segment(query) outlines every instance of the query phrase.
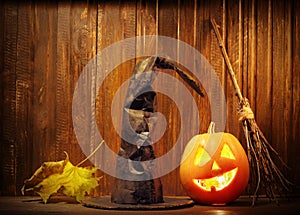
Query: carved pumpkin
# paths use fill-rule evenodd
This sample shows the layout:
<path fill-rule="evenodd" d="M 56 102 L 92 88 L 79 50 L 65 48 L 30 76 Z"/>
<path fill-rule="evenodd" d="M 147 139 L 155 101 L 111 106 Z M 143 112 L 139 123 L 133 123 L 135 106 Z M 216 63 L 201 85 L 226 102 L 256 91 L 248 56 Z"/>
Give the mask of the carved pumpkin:
<path fill-rule="evenodd" d="M 208 133 L 197 135 L 190 140 L 185 149 L 183 154 L 180 169 L 180 178 L 183 186 L 187 193 L 194 201 L 205 204 L 225 204 L 234 200 L 240 196 L 247 185 L 249 177 L 249 166 L 246 154 L 238 139 L 231 134 L 222 132 L 214 133 L 214 123 L 211 123 Z"/>

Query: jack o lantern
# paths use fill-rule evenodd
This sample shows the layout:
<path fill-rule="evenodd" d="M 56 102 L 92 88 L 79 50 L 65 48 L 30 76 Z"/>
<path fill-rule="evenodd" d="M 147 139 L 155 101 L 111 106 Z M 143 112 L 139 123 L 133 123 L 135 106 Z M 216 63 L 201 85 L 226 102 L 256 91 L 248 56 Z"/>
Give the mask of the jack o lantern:
<path fill-rule="evenodd" d="M 245 151 L 236 137 L 229 133 L 217 132 L 219 133 L 214 133 L 214 123 L 212 122 L 207 133 L 194 136 L 187 145 L 184 151 L 180 167 L 180 176 L 181 182 L 188 195 L 195 201 L 204 204 L 226 204 L 236 199 L 241 195 L 248 183 L 249 177 L 249 166 L 247 157 Z"/>

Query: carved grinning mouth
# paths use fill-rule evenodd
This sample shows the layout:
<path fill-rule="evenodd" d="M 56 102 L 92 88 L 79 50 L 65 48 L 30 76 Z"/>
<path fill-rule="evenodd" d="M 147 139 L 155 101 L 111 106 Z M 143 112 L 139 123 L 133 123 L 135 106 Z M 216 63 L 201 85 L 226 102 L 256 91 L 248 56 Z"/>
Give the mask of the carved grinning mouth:
<path fill-rule="evenodd" d="M 233 169 L 219 176 L 211 177 L 213 178 L 201 179 L 193 179 L 193 181 L 197 186 L 206 191 L 218 191 L 223 189 L 229 185 L 232 182 L 236 175 L 238 168 Z"/>

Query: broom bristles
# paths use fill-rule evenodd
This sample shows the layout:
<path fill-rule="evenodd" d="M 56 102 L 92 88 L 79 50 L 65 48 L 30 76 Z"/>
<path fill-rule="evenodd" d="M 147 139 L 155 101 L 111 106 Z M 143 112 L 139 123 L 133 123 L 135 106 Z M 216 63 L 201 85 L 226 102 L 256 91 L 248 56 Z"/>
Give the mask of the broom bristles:
<path fill-rule="evenodd" d="M 242 122 L 244 133 L 246 139 L 248 152 L 248 157 L 251 170 L 252 174 L 252 179 L 256 184 L 255 190 L 253 196 L 252 202 L 252 206 L 254 205 L 255 201 L 258 197 L 258 193 L 260 189 L 260 185 L 262 184 L 264 188 L 265 194 L 269 199 L 275 200 L 278 205 L 276 194 L 281 194 L 280 186 L 284 191 L 290 192 L 292 184 L 284 175 L 274 162 L 271 156 L 270 152 L 272 152 L 280 162 L 281 165 L 287 168 L 286 164 L 279 155 L 276 151 L 269 143 L 255 121 L 254 116 L 247 99 L 244 99 L 241 105 L 241 110 L 239 110 L 240 115 L 241 113 L 240 119 Z"/>

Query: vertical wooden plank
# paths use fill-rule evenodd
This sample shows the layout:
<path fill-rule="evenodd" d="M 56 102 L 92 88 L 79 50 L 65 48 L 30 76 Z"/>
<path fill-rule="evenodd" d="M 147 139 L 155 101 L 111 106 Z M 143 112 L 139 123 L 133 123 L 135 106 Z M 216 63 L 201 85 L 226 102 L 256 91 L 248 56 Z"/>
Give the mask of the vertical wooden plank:
<path fill-rule="evenodd" d="M 136 3 L 132 1 L 120 1 L 119 3 L 102 1 L 98 3 L 98 22 L 97 29 L 98 27 L 97 40 L 97 53 L 100 53 L 102 49 L 118 41 L 135 36 L 136 34 Z M 131 76 L 135 61 L 135 59 L 131 60 L 120 65 L 109 74 L 101 86 L 97 86 L 98 90 L 97 95 L 96 114 L 99 130 L 107 145 L 116 153 L 118 153 L 120 145 L 120 138 L 117 134 L 112 123 L 111 108 L 111 102 L 116 92 L 123 82 L 127 80 Z M 97 192 L 101 195 L 109 194 L 113 185 L 113 177 L 105 174 L 101 180 L 103 185 Z M 115 53 L 114 57 L 122 60 L 127 52 L 133 50 L 123 50 L 119 53 Z M 104 160 L 101 162 L 109 162 L 108 160 Z M 132 47 L 134 51 L 136 47 Z M 125 97 L 126 92 L 123 92 Z"/>
<path fill-rule="evenodd" d="M 251 0 L 249 3 L 249 8 L 248 6 L 249 12 L 249 23 L 248 38 L 249 36 L 248 45 L 249 49 L 248 50 L 248 79 L 248 92 L 247 97 L 249 100 L 249 102 L 254 113 L 256 113 L 256 94 L 257 90 L 256 81 L 257 76 L 256 71 L 256 59 L 257 61 L 256 54 L 256 42 L 257 44 L 256 38 L 257 30 L 256 25 L 257 21 L 256 16 L 256 0 Z"/>
<path fill-rule="evenodd" d="M 283 1 L 274 1 L 273 4 L 273 59 L 272 63 L 273 69 L 273 89 L 272 93 L 273 97 L 272 104 L 272 144 L 275 149 L 281 154 L 284 160 L 288 159 L 287 158 L 286 150 L 285 133 L 284 123 L 285 117 L 284 115 L 285 111 L 285 98 L 286 94 L 285 89 L 287 77 L 286 77 L 290 71 L 287 71 L 285 65 L 285 57 L 287 57 L 286 47 L 287 43 L 285 36 L 285 5 Z"/>
<path fill-rule="evenodd" d="M 49 3 L 46 8 L 48 15 L 46 21 L 48 24 L 48 35 L 43 36 L 48 36 L 47 50 L 46 73 L 46 89 L 44 89 L 44 100 L 41 100 L 45 103 L 39 108 L 47 108 L 47 130 L 45 134 L 46 135 L 45 140 L 45 144 L 46 152 L 44 152 L 43 156 L 47 160 L 56 160 L 56 149 L 55 151 L 56 145 L 56 92 L 55 90 L 57 85 L 56 81 L 57 77 L 57 57 L 58 59 L 57 52 L 57 41 L 58 25 L 57 21 L 58 15 L 57 3 Z"/>
<path fill-rule="evenodd" d="M 243 45 L 242 43 L 243 51 L 243 55 L 242 60 L 243 64 L 242 65 L 242 69 L 244 73 L 242 82 L 243 84 L 241 90 L 244 97 L 248 96 L 248 87 L 247 89 L 248 81 L 248 53 L 249 47 L 248 42 L 249 36 L 248 38 L 249 26 L 249 14 L 248 5 L 250 0 L 245 0 L 243 3 L 242 14 L 243 12 L 243 22 L 242 26 L 243 32 Z"/>
<path fill-rule="evenodd" d="M 31 113 L 32 109 L 32 90 L 33 86 L 32 81 L 32 75 L 33 71 L 32 64 L 32 44 L 33 21 L 32 14 L 31 3 L 27 2 L 26 4 L 20 4 L 18 8 L 18 22 L 17 24 L 18 28 L 17 37 L 17 41 L 16 72 L 16 131 L 18 131 L 16 134 L 16 161 L 15 165 L 16 183 L 17 194 L 20 194 L 20 190 L 23 184 L 24 179 L 27 175 L 28 169 L 31 163 L 29 162 L 31 157 L 28 150 L 30 150 L 32 145 L 32 117 Z"/>
<path fill-rule="evenodd" d="M 293 126 L 292 123 L 293 114 L 292 116 L 293 102 L 292 103 L 293 95 L 293 73 L 292 66 L 293 62 L 292 57 L 292 46 L 293 48 L 292 39 L 292 0 L 287 0 L 289 1 L 284 1 L 284 27 L 283 31 L 284 37 L 284 49 L 283 56 L 284 60 L 283 65 L 285 78 L 284 76 L 284 90 L 283 101 L 284 105 L 283 120 L 283 138 L 284 146 L 282 151 L 280 150 L 282 156 L 285 160 L 285 162 L 288 162 L 288 152 L 289 144 L 291 143 L 292 139 L 291 131 Z"/>
<path fill-rule="evenodd" d="M 232 98 L 231 92 L 227 92 L 226 87 L 230 79 L 226 78 L 226 69 L 224 59 L 221 52 L 219 48 L 219 44 L 216 37 L 214 32 L 212 29 L 210 21 L 213 17 L 220 27 L 220 30 L 224 43 L 226 43 L 227 37 L 227 32 L 228 30 L 226 26 L 227 25 L 226 2 L 225 0 L 215 0 L 213 1 L 208 1 L 209 10 L 208 11 L 208 16 L 204 21 L 204 25 L 203 34 L 209 34 L 210 40 L 211 43 L 206 45 L 209 47 L 209 58 L 208 56 L 209 61 L 213 67 L 217 80 L 213 80 L 214 76 L 209 77 L 211 78 L 213 83 L 219 81 L 223 89 L 227 99 Z M 228 112 L 227 107 L 223 107 L 221 104 L 216 106 L 212 107 L 216 113 L 219 113 L 216 117 L 223 121 L 227 122 L 231 116 Z M 221 95 L 213 90 L 216 86 L 211 85 L 211 98 L 214 100 L 221 101 Z M 224 128 L 221 128 L 217 122 L 216 127 L 216 131 L 223 131 Z M 209 121 L 205 128 L 205 133 L 209 125 L 210 121 Z M 228 130 L 228 126 L 226 124 L 225 130 Z M 211 114 L 209 109 L 207 113 Z M 227 111 L 227 117 L 225 116 Z M 227 104 L 229 102 L 226 100 Z M 235 12 L 238 14 L 238 11 Z"/>
<path fill-rule="evenodd" d="M 219 79 L 212 82 L 220 81 L 225 93 L 226 93 L 225 69 L 224 65 L 224 61 L 223 57 L 219 48 L 218 42 L 214 32 L 211 26 L 210 19 L 214 18 L 216 22 L 220 27 L 220 31 L 222 35 L 224 43 L 226 40 L 226 25 L 225 18 L 226 14 L 225 1 L 219 0 L 214 1 L 202 1 L 198 2 L 197 16 L 199 20 L 197 26 L 197 36 L 196 47 L 200 52 L 208 61 L 211 65 L 214 71 L 211 71 L 210 74 L 205 74 L 207 77 L 207 85 L 210 86 L 206 93 L 208 94 L 206 98 L 201 98 L 200 104 L 200 108 L 203 112 L 201 116 L 201 133 L 207 132 L 207 129 L 211 120 L 211 110 L 214 109 L 216 113 L 219 113 L 219 116 L 215 116 L 213 117 L 221 118 L 226 117 L 226 113 L 224 111 L 226 107 L 222 107 L 219 105 L 212 107 L 208 98 L 208 96 L 216 101 L 220 100 L 219 99 L 219 94 L 214 93 L 213 87 L 216 87 L 210 85 L 212 77 Z M 217 132 L 220 126 L 217 122 Z"/>
<path fill-rule="evenodd" d="M 189 20 L 194 24 L 189 23 L 185 23 L 182 28 L 183 34 L 181 35 L 186 35 L 185 37 L 191 38 L 190 43 L 196 50 L 200 52 L 200 54 L 208 60 L 208 56 L 203 47 L 206 40 L 203 43 L 202 39 L 207 38 L 210 32 L 204 31 L 204 23 L 208 21 L 206 16 L 202 12 L 209 9 L 204 7 L 199 1 L 195 0 L 193 3 L 193 11 L 187 12 L 193 14 L 193 20 Z M 199 133 L 205 133 L 211 120 L 211 111 L 209 98 L 206 94 L 205 97 L 201 97 L 193 90 L 193 95 L 196 102 L 199 113 L 199 122 L 193 122 L 195 123 L 199 123 L 200 127 L 199 129 Z M 202 73 L 203 69 L 200 64 L 200 69 L 199 66 L 199 59 L 195 59 L 194 68 L 195 73 Z M 186 15 L 183 14 L 181 17 Z M 207 89 L 202 88 L 206 91 Z M 207 91 L 203 93 L 208 93 Z M 187 28 L 191 28 L 190 30 Z"/>
<path fill-rule="evenodd" d="M 197 19 L 196 14 L 197 2 L 193 0 L 187 1 L 180 1 L 179 8 L 179 20 L 178 18 L 179 26 L 179 30 L 178 39 L 194 47 L 195 47 L 196 43 L 196 29 Z M 186 104 L 183 109 L 187 112 L 183 114 L 191 124 L 196 125 L 201 125 L 203 120 L 199 117 L 200 122 L 195 122 L 195 117 L 193 114 L 198 112 L 198 110 L 201 110 L 199 106 L 197 110 L 192 110 L 190 105 L 186 102 L 185 98 L 180 98 L 183 103 Z M 176 172 L 176 188 L 171 195 L 186 195 L 179 179 L 180 178 L 179 171 L 179 167 L 175 170 Z M 202 99 L 200 96 L 185 83 L 183 83 L 187 89 L 189 89 L 194 98 L 196 102 Z M 183 139 L 190 139 L 191 135 L 188 129 L 182 133 Z M 178 56 L 183 57 L 188 57 L 187 53 L 186 53 L 179 49 Z M 188 142 L 181 142 L 181 151 L 183 154 L 184 147 Z M 187 128 L 191 125 L 183 125 L 183 128 Z M 177 119 L 181 117 L 180 115 L 177 115 Z M 195 73 L 196 67 L 193 64 Z M 179 78 L 178 76 L 178 80 L 182 80 Z"/>
<path fill-rule="evenodd" d="M 120 8 L 120 21 L 121 27 L 123 30 L 123 34 L 121 38 L 122 40 L 127 38 L 131 38 L 137 36 L 137 3 L 136 1 L 124 0 L 125 1 L 121 1 Z M 122 50 L 121 55 L 122 63 L 116 71 L 117 72 L 116 74 L 119 78 L 117 85 L 114 85 L 113 89 L 114 89 L 112 97 L 112 99 L 117 90 L 125 80 L 127 80 L 131 77 L 135 64 L 137 61 L 137 59 L 132 59 L 124 63 L 123 60 L 128 53 L 137 53 L 137 40 L 135 38 L 135 43 L 136 45 L 133 47 L 126 47 L 128 48 Z M 124 105 L 123 101 L 125 100 L 121 99 L 119 101 L 122 107 Z M 119 137 L 114 130 L 116 140 L 120 138 Z M 125 99 L 126 93 L 126 89 L 122 97 Z M 119 148 L 116 148 L 116 151 L 119 151 Z M 117 117 L 115 116 L 111 115 L 113 116 L 111 117 Z"/>
<path fill-rule="evenodd" d="M 214 32 L 211 32 L 209 8 L 210 8 L 208 1 L 197 1 L 196 12 L 196 36 L 195 47 L 208 61 L 212 66 L 215 71 L 217 70 L 216 64 L 213 63 L 210 58 L 210 51 L 212 47 L 212 39 L 215 37 Z M 207 97 L 199 99 L 198 105 L 200 112 L 200 121 L 201 125 L 199 133 L 203 133 L 207 132 L 207 129 L 211 120 L 210 107 L 210 102 L 207 95 L 205 96 Z M 221 23 L 219 18 L 216 22 L 222 27 L 222 33 L 226 32 L 222 21 Z M 216 55 L 221 53 L 217 46 L 215 46 L 215 53 Z M 216 14 L 210 17 L 216 19 Z M 198 70 L 202 68 L 197 68 Z M 205 89 L 208 90 L 210 89 Z"/>
<path fill-rule="evenodd" d="M 96 54 L 99 54 L 109 43 L 105 42 L 108 36 L 105 30 L 111 26 L 106 22 L 107 18 L 106 11 L 107 5 L 108 3 L 104 1 L 99 1 L 97 7 L 97 39 L 96 43 L 97 47 Z M 98 127 L 101 134 L 103 138 L 105 138 L 103 134 L 104 131 L 106 126 L 104 125 L 105 119 L 104 111 L 105 107 L 104 100 L 105 92 L 101 86 L 98 86 L 98 83 L 96 83 L 96 88 L 99 90 L 95 93 L 97 94 L 96 107 L 96 115 Z M 104 177 L 101 180 L 101 187 L 98 188 L 96 192 L 100 195 L 102 195 L 109 193 L 111 189 L 110 186 L 109 179 L 112 180 L 112 178 L 107 179 L 110 177 L 106 175 L 101 172 L 100 174 L 103 174 Z M 97 62 L 97 66 L 100 70 L 99 66 L 101 66 L 101 62 Z M 104 159 L 102 159 L 102 162 L 104 162 Z M 106 127 L 110 127 L 109 125 Z"/>
<path fill-rule="evenodd" d="M 48 36 L 47 15 L 46 5 L 41 3 L 35 5 L 34 12 L 35 17 L 34 42 L 34 71 L 33 82 L 34 86 L 33 91 L 33 131 L 31 155 L 31 158 L 29 158 L 32 168 L 29 172 L 28 177 L 39 167 L 42 161 L 43 156 L 42 156 L 46 149 L 45 145 L 46 143 L 45 134 L 46 128 L 47 104 L 45 104 L 45 98 L 46 100 L 45 93 L 46 89 L 45 88 L 46 82 L 45 78 L 47 75 L 47 62 L 44 60 L 47 59 L 47 46 Z M 51 151 L 48 152 L 51 154 Z M 46 160 L 46 157 L 43 158 Z"/>
<path fill-rule="evenodd" d="M 120 26 L 123 30 L 123 33 L 121 35 L 121 39 L 123 39 L 130 38 L 136 36 L 137 16 L 137 10 L 136 8 L 137 6 L 135 1 L 125 0 L 121 1 L 120 8 Z M 113 88 L 112 86 L 113 91 L 111 99 L 112 99 L 117 90 L 125 80 L 128 80 L 131 76 L 137 59 L 133 59 L 126 62 L 122 63 L 116 71 L 115 75 L 119 77 L 118 82 L 113 85 Z M 124 56 L 131 52 L 136 53 L 136 47 L 129 47 L 127 50 L 123 48 L 121 55 L 122 62 L 123 62 Z M 116 153 L 120 149 L 118 144 L 114 144 L 119 141 L 121 140 L 114 129 L 114 135 L 115 141 L 113 141 Z M 110 180 L 110 188 L 114 185 L 112 180 Z M 124 92 L 124 98 L 125 100 L 125 96 L 127 92 Z M 120 102 L 121 104 L 122 100 L 122 98 Z M 110 100 L 108 100 L 110 103 L 111 104 Z M 122 106 L 124 105 L 122 102 Z"/>
<path fill-rule="evenodd" d="M 244 87 L 243 86 L 243 74 L 248 72 L 243 70 L 242 66 L 243 64 L 243 49 L 242 45 L 243 39 L 243 26 L 242 15 L 243 11 L 242 10 L 243 6 L 241 1 L 237 0 L 238 1 L 228 1 L 227 4 L 227 44 L 228 54 L 240 88 Z M 228 131 L 237 137 L 242 141 L 244 138 L 241 127 L 241 125 L 238 119 L 237 109 L 238 105 L 238 99 L 235 95 L 235 90 L 230 76 L 226 70 L 226 75 L 228 83 L 226 87 L 227 97 L 227 125 Z"/>
<path fill-rule="evenodd" d="M 15 137 L 16 129 L 16 62 L 17 50 L 16 46 L 17 34 L 17 25 L 18 7 L 15 3 L 11 3 L 5 2 L 4 9 L 3 19 L 4 25 L 3 27 L 4 31 L 3 52 L 4 57 L 3 64 L 3 68 L 4 68 L 2 77 L 3 91 L 2 116 L 2 126 L 3 124 L 2 133 L 2 139 L 1 150 L 0 154 L 3 161 L 1 164 L 1 190 L 3 195 L 14 195 L 17 193 L 16 188 L 15 161 L 16 151 L 16 135 Z"/>
<path fill-rule="evenodd" d="M 33 112 L 32 110 L 33 118 L 33 139 L 31 152 L 32 159 L 31 170 L 28 176 L 29 176 L 45 161 L 53 161 L 57 160 L 56 152 L 55 125 L 55 118 L 56 102 L 55 98 L 56 94 L 55 90 L 56 88 L 56 61 L 57 57 L 56 53 L 57 43 L 56 45 L 57 35 L 57 4 L 53 3 L 45 3 L 39 2 L 34 5 L 34 56 L 33 54 L 34 62 L 34 71 L 33 82 L 34 86 L 33 91 Z"/>
<path fill-rule="evenodd" d="M 300 183 L 300 168 L 299 164 L 300 160 L 300 157 L 298 153 L 300 150 L 300 145 L 298 144 L 300 141 L 300 108 L 299 110 L 300 104 L 300 63 L 299 65 L 300 59 L 300 40 L 299 42 L 300 34 L 300 17 L 299 13 L 300 9 L 300 5 L 299 1 L 293 1 L 292 8 L 292 42 L 293 46 L 292 54 L 293 52 L 292 61 L 292 69 L 293 73 L 292 86 L 292 117 L 291 121 L 292 127 L 290 132 L 292 137 L 291 143 L 289 145 L 288 161 L 289 165 L 294 170 L 292 179 L 296 182 L 298 187 Z M 296 191 L 299 192 L 299 189 Z"/>
<path fill-rule="evenodd" d="M 158 0 L 154 1 L 148 0 L 138 0 L 137 3 L 137 20 L 136 35 L 138 36 L 153 35 L 157 35 L 158 33 Z M 139 55 L 144 52 L 145 47 L 146 48 L 152 48 L 156 51 L 156 42 L 154 41 L 144 41 L 143 38 L 141 40 L 137 40 L 137 45 L 136 47 L 137 51 L 137 55 Z M 138 58 L 137 61 L 139 60 Z"/>
<path fill-rule="evenodd" d="M 97 1 L 97 5 L 96 10 L 97 10 L 96 19 L 96 55 L 100 53 L 101 51 L 105 46 L 104 41 L 105 37 L 104 30 L 106 26 L 105 23 L 105 2 L 103 1 Z M 103 107 L 103 103 L 101 99 L 104 94 L 99 88 L 97 81 L 95 86 L 97 90 L 95 91 L 96 101 L 96 106 L 95 115 L 97 123 L 97 127 L 99 131 L 101 134 L 104 129 L 103 117 L 102 113 Z M 99 173 L 100 174 L 104 177 L 101 180 L 101 186 L 94 192 L 96 193 L 101 196 L 101 195 L 110 194 L 111 188 L 106 185 L 108 185 L 107 180 L 107 178 L 101 170 Z M 96 64 L 97 69 L 102 69 L 99 67 L 101 63 L 97 62 L 96 61 L 97 66 Z M 96 78 L 97 80 L 98 75 L 98 73 Z M 97 161 L 96 159 L 93 161 Z"/>
<path fill-rule="evenodd" d="M 118 141 L 115 135 L 113 126 L 112 124 L 110 111 L 112 98 L 115 88 L 119 86 L 120 82 L 120 77 L 118 73 L 120 67 L 111 73 L 105 80 L 100 88 L 97 98 L 99 101 L 99 110 L 97 107 L 97 113 L 99 117 L 97 117 L 99 125 L 100 132 L 102 136 L 106 142 L 111 147 L 117 151 L 118 146 L 116 146 Z M 116 42 L 121 40 L 124 31 L 124 27 L 122 24 L 122 14 L 121 5 L 111 2 L 102 2 L 102 6 L 100 5 L 103 11 L 103 16 L 101 22 L 98 19 L 98 29 L 100 25 L 102 32 L 98 31 L 97 46 L 97 53 L 101 52 L 102 49 Z M 116 53 L 114 58 L 121 58 L 122 53 Z M 123 71 L 126 73 L 130 73 L 130 71 Z M 105 181 L 106 179 L 102 180 Z"/>
<path fill-rule="evenodd" d="M 157 107 L 158 111 L 162 113 L 165 117 L 167 121 L 167 127 L 164 136 L 163 142 L 158 142 L 155 148 L 158 154 L 164 155 L 166 153 L 173 147 L 177 140 L 177 135 L 179 132 L 178 128 L 180 128 L 180 120 L 178 120 L 178 111 L 174 102 L 167 97 L 159 94 L 157 97 Z M 177 39 L 179 35 L 179 8 L 178 8 L 180 1 L 158 1 L 158 34 L 161 35 L 166 36 Z M 176 189 L 176 184 L 173 179 L 178 178 L 178 174 L 176 171 L 172 171 L 172 172 L 163 177 L 162 178 L 163 189 L 164 195 L 172 195 Z M 178 56 L 178 49 L 173 51 L 175 56 Z M 169 75 L 175 75 L 171 70 Z M 176 93 L 176 89 L 174 89 L 174 93 Z M 176 159 L 175 157 L 171 159 Z"/>
<path fill-rule="evenodd" d="M 292 118 L 293 116 L 291 111 L 293 106 L 292 99 L 293 97 L 292 92 L 293 84 L 292 86 L 293 81 L 293 77 L 292 64 L 293 64 L 292 57 L 292 46 L 293 48 L 292 39 L 292 17 L 291 13 L 292 9 L 292 1 L 290 0 L 285 2 L 284 13 L 285 21 L 284 30 L 285 46 L 284 44 L 285 49 L 284 56 L 284 69 L 285 73 L 284 92 L 285 90 L 284 99 L 284 122 L 283 126 L 284 132 L 284 143 L 285 141 L 284 147 L 283 156 L 286 162 L 288 162 L 288 146 L 292 139 L 291 134 L 292 126 L 291 121 L 292 123 Z"/>
<path fill-rule="evenodd" d="M 280 109 L 282 108 L 282 123 L 280 129 L 281 138 L 280 145 L 278 149 L 283 158 L 287 163 L 288 157 L 287 152 L 288 148 L 288 144 L 290 141 L 290 134 L 291 124 L 290 126 L 291 119 L 291 115 L 290 111 L 292 106 L 291 102 L 292 96 L 292 84 L 291 86 L 292 81 L 291 58 L 292 60 L 291 53 L 291 26 L 290 1 L 285 1 L 282 9 L 284 19 L 282 21 L 283 23 L 282 28 L 282 32 L 281 32 L 283 40 L 283 49 L 281 50 L 280 57 L 282 61 L 281 70 L 282 74 L 277 76 L 279 80 L 275 80 L 276 85 L 273 86 L 282 85 L 278 88 L 283 90 L 281 96 L 279 99 L 280 103 L 282 102 Z M 280 82 L 279 78 L 281 79 L 281 84 Z M 279 146 L 279 142 L 278 143 Z"/>
<path fill-rule="evenodd" d="M 2 50 L 0 53 L 0 105 L 0 132 L 0 155 L 2 158 L 2 155 L 4 151 L 4 145 L 3 130 L 5 125 L 3 123 L 3 117 L 4 95 L 4 37 L 5 13 L 4 3 L 3 0 L 0 4 L 0 33 L 1 31 L 0 38 L 0 50 Z M 0 165 L 0 181 L 5 183 L 4 181 L 3 166 L 4 168 L 3 162 Z M 3 191 L 2 183 L 1 182 L 0 191 L 0 195 L 2 195 Z"/>
<path fill-rule="evenodd" d="M 97 6 L 96 2 L 82 2 L 74 1 L 71 6 L 71 14 L 70 21 L 71 25 L 70 48 L 70 91 L 70 95 L 72 96 L 76 86 L 79 77 L 85 69 L 86 65 L 90 71 L 91 70 L 95 73 L 95 65 L 91 65 L 90 61 L 96 54 L 96 42 L 97 38 L 96 34 L 97 28 Z M 90 117 L 95 117 L 95 113 L 90 111 L 91 100 L 95 99 L 96 93 L 96 76 L 82 78 L 84 82 L 82 86 L 78 86 L 78 90 L 80 90 L 83 112 L 83 116 L 80 117 L 87 131 L 84 133 L 86 142 L 82 143 L 77 141 L 72 123 L 69 124 L 70 134 L 69 140 L 70 148 L 70 157 L 75 164 L 79 163 L 83 160 L 96 148 L 99 143 L 96 143 L 94 137 L 94 133 L 97 128 L 97 124 L 92 121 Z M 89 166 L 94 165 L 95 159 L 99 156 L 93 156 L 90 160 L 85 162 L 80 166 Z M 81 147 L 83 143 L 90 147 L 90 151 L 84 154 Z M 103 187 L 101 179 L 99 187 Z M 96 190 L 93 195 L 99 195 Z"/>
<path fill-rule="evenodd" d="M 243 88 L 241 89 L 244 97 L 248 98 L 252 109 L 255 114 L 256 103 L 256 99 L 255 101 L 256 95 L 256 44 L 257 40 L 256 36 L 257 32 L 256 27 L 257 22 L 256 15 L 257 17 L 256 4 L 257 4 L 255 0 L 244 1 L 246 2 L 242 5 L 244 17 L 243 20 L 244 25 L 242 26 L 243 30 L 243 39 L 244 37 L 243 46 L 244 51 L 243 58 L 243 67 L 244 75 L 242 76 L 243 82 Z"/>
<path fill-rule="evenodd" d="M 257 123 L 260 127 L 267 139 L 270 140 L 272 135 L 272 130 L 270 129 L 272 125 L 272 114 L 269 113 L 272 109 L 272 1 L 257 1 L 257 85 L 256 102 L 257 106 L 256 111 L 256 119 Z"/>
<path fill-rule="evenodd" d="M 168 36 L 173 38 L 177 38 L 178 30 L 178 1 L 170 1 L 166 0 L 168 1 L 158 1 L 158 31 L 159 35 L 161 35 Z"/>
<path fill-rule="evenodd" d="M 4 101 L 3 100 L 3 94 L 2 92 L 3 88 L 2 81 L 4 66 L 4 30 L 5 18 L 4 14 L 5 10 L 4 4 L 5 5 L 3 1 L 1 1 L 0 4 L 0 24 L 1 22 L 0 29 L 0 33 L 1 31 L 0 38 L 0 50 L 2 50 L 0 53 L 0 76 L 1 80 L 0 81 L 1 85 L 0 90 L 0 102 Z M 2 118 L 2 109 L 0 106 L 0 118 Z M 0 130 L 2 133 L 2 122 L 0 125 Z M 1 135 L 0 137 L 1 139 Z"/>
<path fill-rule="evenodd" d="M 70 151 L 69 139 L 70 129 L 69 131 L 70 115 L 71 100 L 70 91 L 70 79 L 71 81 L 70 69 L 70 22 L 71 4 L 64 2 L 59 2 L 58 6 L 57 31 L 57 64 L 56 97 L 56 148 L 55 152 L 56 154 L 56 160 L 64 159 L 65 155 L 64 155 L 63 151 Z"/>
<path fill-rule="evenodd" d="M 96 53 L 96 21 L 97 5 L 93 2 L 88 3 L 84 2 L 75 2 L 72 4 L 71 15 L 71 34 L 70 41 L 72 41 L 70 48 L 70 71 L 72 71 L 70 74 L 71 78 L 70 83 L 70 95 L 72 96 L 79 76 L 84 69 L 84 68 L 95 55 Z M 70 152 L 72 158 L 74 163 L 78 163 L 86 157 L 82 152 L 79 146 L 74 133 L 72 123 L 70 123 L 70 135 L 69 142 L 71 147 Z M 95 77 L 91 77 L 93 78 L 87 80 L 86 86 L 84 90 L 92 96 L 91 98 L 86 97 L 86 102 L 90 101 L 95 95 Z M 91 148 L 94 148 L 96 143 L 94 143 L 93 134 L 89 133 L 90 134 L 86 134 L 87 139 L 91 145 Z M 92 123 L 88 125 L 91 126 L 90 132 L 94 131 L 96 125 Z M 86 115 L 86 119 L 90 121 L 91 116 Z M 82 105 L 88 106 L 88 102 Z M 95 114 L 94 112 L 89 114 Z M 89 164 L 88 163 L 84 164 L 85 165 Z"/>
<path fill-rule="evenodd" d="M 249 99 L 250 106 L 255 114 L 256 108 L 256 95 L 257 91 L 256 87 L 256 80 L 257 72 L 256 74 L 257 58 L 256 59 L 257 51 L 257 27 L 256 29 L 257 21 L 257 2 L 254 0 L 247 0 L 241 6 L 243 14 L 242 18 L 243 22 L 241 27 L 242 29 L 243 40 L 241 44 L 243 50 L 242 59 L 242 69 L 243 75 L 239 77 L 241 77 L 242 81 L 241 88 L 243 96 Z M 245 148 L 245 139 L 244 134 L 241 128 L 241 123 L 239 126 L 239 138 L 243 143 Z"/>

